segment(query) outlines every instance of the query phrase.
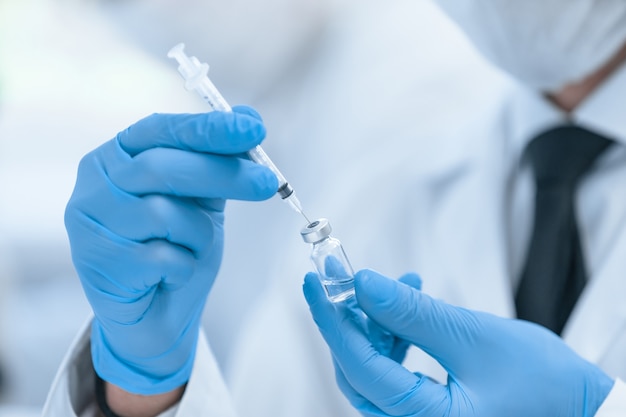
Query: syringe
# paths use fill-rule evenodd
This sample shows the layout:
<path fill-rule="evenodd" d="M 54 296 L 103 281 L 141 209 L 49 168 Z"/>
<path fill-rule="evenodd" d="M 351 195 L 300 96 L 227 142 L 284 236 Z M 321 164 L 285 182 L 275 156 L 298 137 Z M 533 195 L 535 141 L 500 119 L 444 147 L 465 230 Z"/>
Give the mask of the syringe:
<path fill-rule="evenodd" d="M 168 57 L 176 59 L 179 64 L 178 71 L 185 80 L 185 88 L 190 91 L 194 90 L 208 103 L 212 110 L 221 111 L 232 111 L 232 109 L 208 77 L 209 64 L 201 62 L 194 56 L 189 57 L 184 51 L 184 44 L 180 43 L 172 48 L 168 53 Z M 309 225 L 310 221 L 304 213 L 300 202 L 297 197 L 293 188 L 259 145 L 258 145 L 247 153 L 251 160 L 268 168 L 276 175 L 279 183 L 279 187 L 277 192 L 283 200 L 287 201 L 292 208 L 303 216 Z"/>

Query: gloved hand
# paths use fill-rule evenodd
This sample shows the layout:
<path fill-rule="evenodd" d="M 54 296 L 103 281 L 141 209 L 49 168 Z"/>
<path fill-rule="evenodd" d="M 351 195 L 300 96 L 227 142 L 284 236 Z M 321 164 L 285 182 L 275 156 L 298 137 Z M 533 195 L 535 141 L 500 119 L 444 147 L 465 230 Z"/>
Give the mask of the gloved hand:
<path fill-rule="evenodd" d="M 76 186 L 66 209 L 65 222 L 70 241 L 73 261 L 95 315 L 91 336 L 92 357 L 95 370 L 102 378 L 132 393 L 148 395 L 166 392 L 184 384 L 188 380 L 193 363 L 202 310 L 221 263 L 223 244 L 223 220 L 226 199 L 261 200 L 271 197 L 277 190 L 277 179 L 270 170 L 246 159 L 243 153 L 261 142 L 266 134 L 264 126 L 256 111 L 246 107 L 238 107 L 231 113 L 216 112 L 192 115 L 155 114 L 136 123 L 84 157 L 80 164 Z"/>
<path fill-rule="evenodd" d="M 328 302 L 315 274 L 310 274 L 305 278 L 304 293 L 315 321 L 331 350 L 336 366 L 337 381 L 345 396 L 364 416 L 493 417 L 532 417 L 536 416 L 565 417 L 592 417 L 612 388 L 613 381 L 598 368 L 575 354 L 558 336 L 542 327 L 528 322 L 506 319 L 449 305 L 441 301 L 433 299 L 417 290 L 368 270 L 357 272 L 355 279 L 356 298 L 359 306 L 373 322 L 400 338 L 417 346 L 438 361 L 449 373 L 447 384 L 440 384 L 427 376 L 409 371 L 392 358 L 385 356 L 375 349 L 361 320 L 352 307 Z"/>

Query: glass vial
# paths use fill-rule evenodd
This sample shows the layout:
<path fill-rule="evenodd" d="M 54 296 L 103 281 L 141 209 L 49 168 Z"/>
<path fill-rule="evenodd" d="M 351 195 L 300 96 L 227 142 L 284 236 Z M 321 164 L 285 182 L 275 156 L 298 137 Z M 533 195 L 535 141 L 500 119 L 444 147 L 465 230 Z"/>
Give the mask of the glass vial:
<path fill-rule="evenodd" d="M 332 229 L 328 220 L 322 218 L 311 223 L 306 227 L 301 230 L 301 235 L 304 241 L 312 244 L 311 259 L 318 273 L 329 300 L 333 302 L 339 302 L 347 299 L 354 295 L 354 272 L 346 255 L 340 241 L 330 236 Z"/>

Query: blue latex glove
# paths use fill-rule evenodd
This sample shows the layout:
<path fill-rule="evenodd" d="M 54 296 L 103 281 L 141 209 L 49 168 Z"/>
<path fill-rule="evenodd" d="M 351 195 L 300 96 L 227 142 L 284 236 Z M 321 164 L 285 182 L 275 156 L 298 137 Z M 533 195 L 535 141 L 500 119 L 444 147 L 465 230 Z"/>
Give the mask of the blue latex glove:
<path fill-rule="evenodd" d="M 260 143 L 265 135 L 265 128 L 257 113 L 246 107 L 238 107 L 231 113 L 215 112 L 193 115 L 156 114 L 143 119 L 84 157 L 80 164 L 76 186 L 66 209 L 65 221 L 71 245 L 72 258 L 87 297 L 95 314 L 91 337 L 92 358 L 95 370 L 104 379 L 130 392 L 147 395 L 166 392 L 184 384 L 191 374 L 203 306 L 220 266 L 223 248 L 223 224 L 225 199 L 262 200 L 273 196 L 277 190 L 277 178 L 266 168 L 246 159 L 244 152 Z"/>
<path fill-rule="evenodd" d="M 579 357 L 555 334 L 537 325 L 525 321 L 506 319 L 449 305 L 434 299 L 411 287 L 384 277 L 372 271 L 364 270 L 355 275 L 356 298 L 359 306 L 373 322 L 396 336 L 417 346 L 436 359 L 449 373 L 447 384 L 441 384 L 424 375 L 411 372 L 396 362 L 403 356 L 395 352 L 396 358 L 388 358 L 375 348 L 359 316 L 352 307 L 328 302 L 315 274 L 308 274 L 305 280 L 304 292 L 314 318 L 332 353 L 336 366 L 337 381 L 345 396 L 364 416 L 485 417 L 532 417 L 536 416 L 565 417 L 592 417 L 612 388 L 613 381 L 597 367 Z"/>

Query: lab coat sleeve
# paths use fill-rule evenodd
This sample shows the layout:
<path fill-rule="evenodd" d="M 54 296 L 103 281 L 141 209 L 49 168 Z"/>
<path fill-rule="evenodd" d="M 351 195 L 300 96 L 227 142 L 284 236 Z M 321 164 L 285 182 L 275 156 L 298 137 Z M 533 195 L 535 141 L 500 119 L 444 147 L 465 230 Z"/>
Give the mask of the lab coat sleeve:
<path fill-rule="evenodd" d="M 92 366 L 90 350 L 90 336 L 91 318 L 80 331 L 61 364 L 50 390 L 43 410 L 42 417 L 95 417 L 97 413 L 97 407 L 95 401 L 95 373 Z M 179 403 L 163 413 L 158 417 L 236 417 L 227 388 L 203 332 L 200 333 L 193 370 L 183 397 Z"/>
<path fill-rule="evenodd" d="M 626 416 L 626 383 L 625 383 L 619 379 L 617 379 L 611 391 L 594 417 L 621 417 Z"/>

